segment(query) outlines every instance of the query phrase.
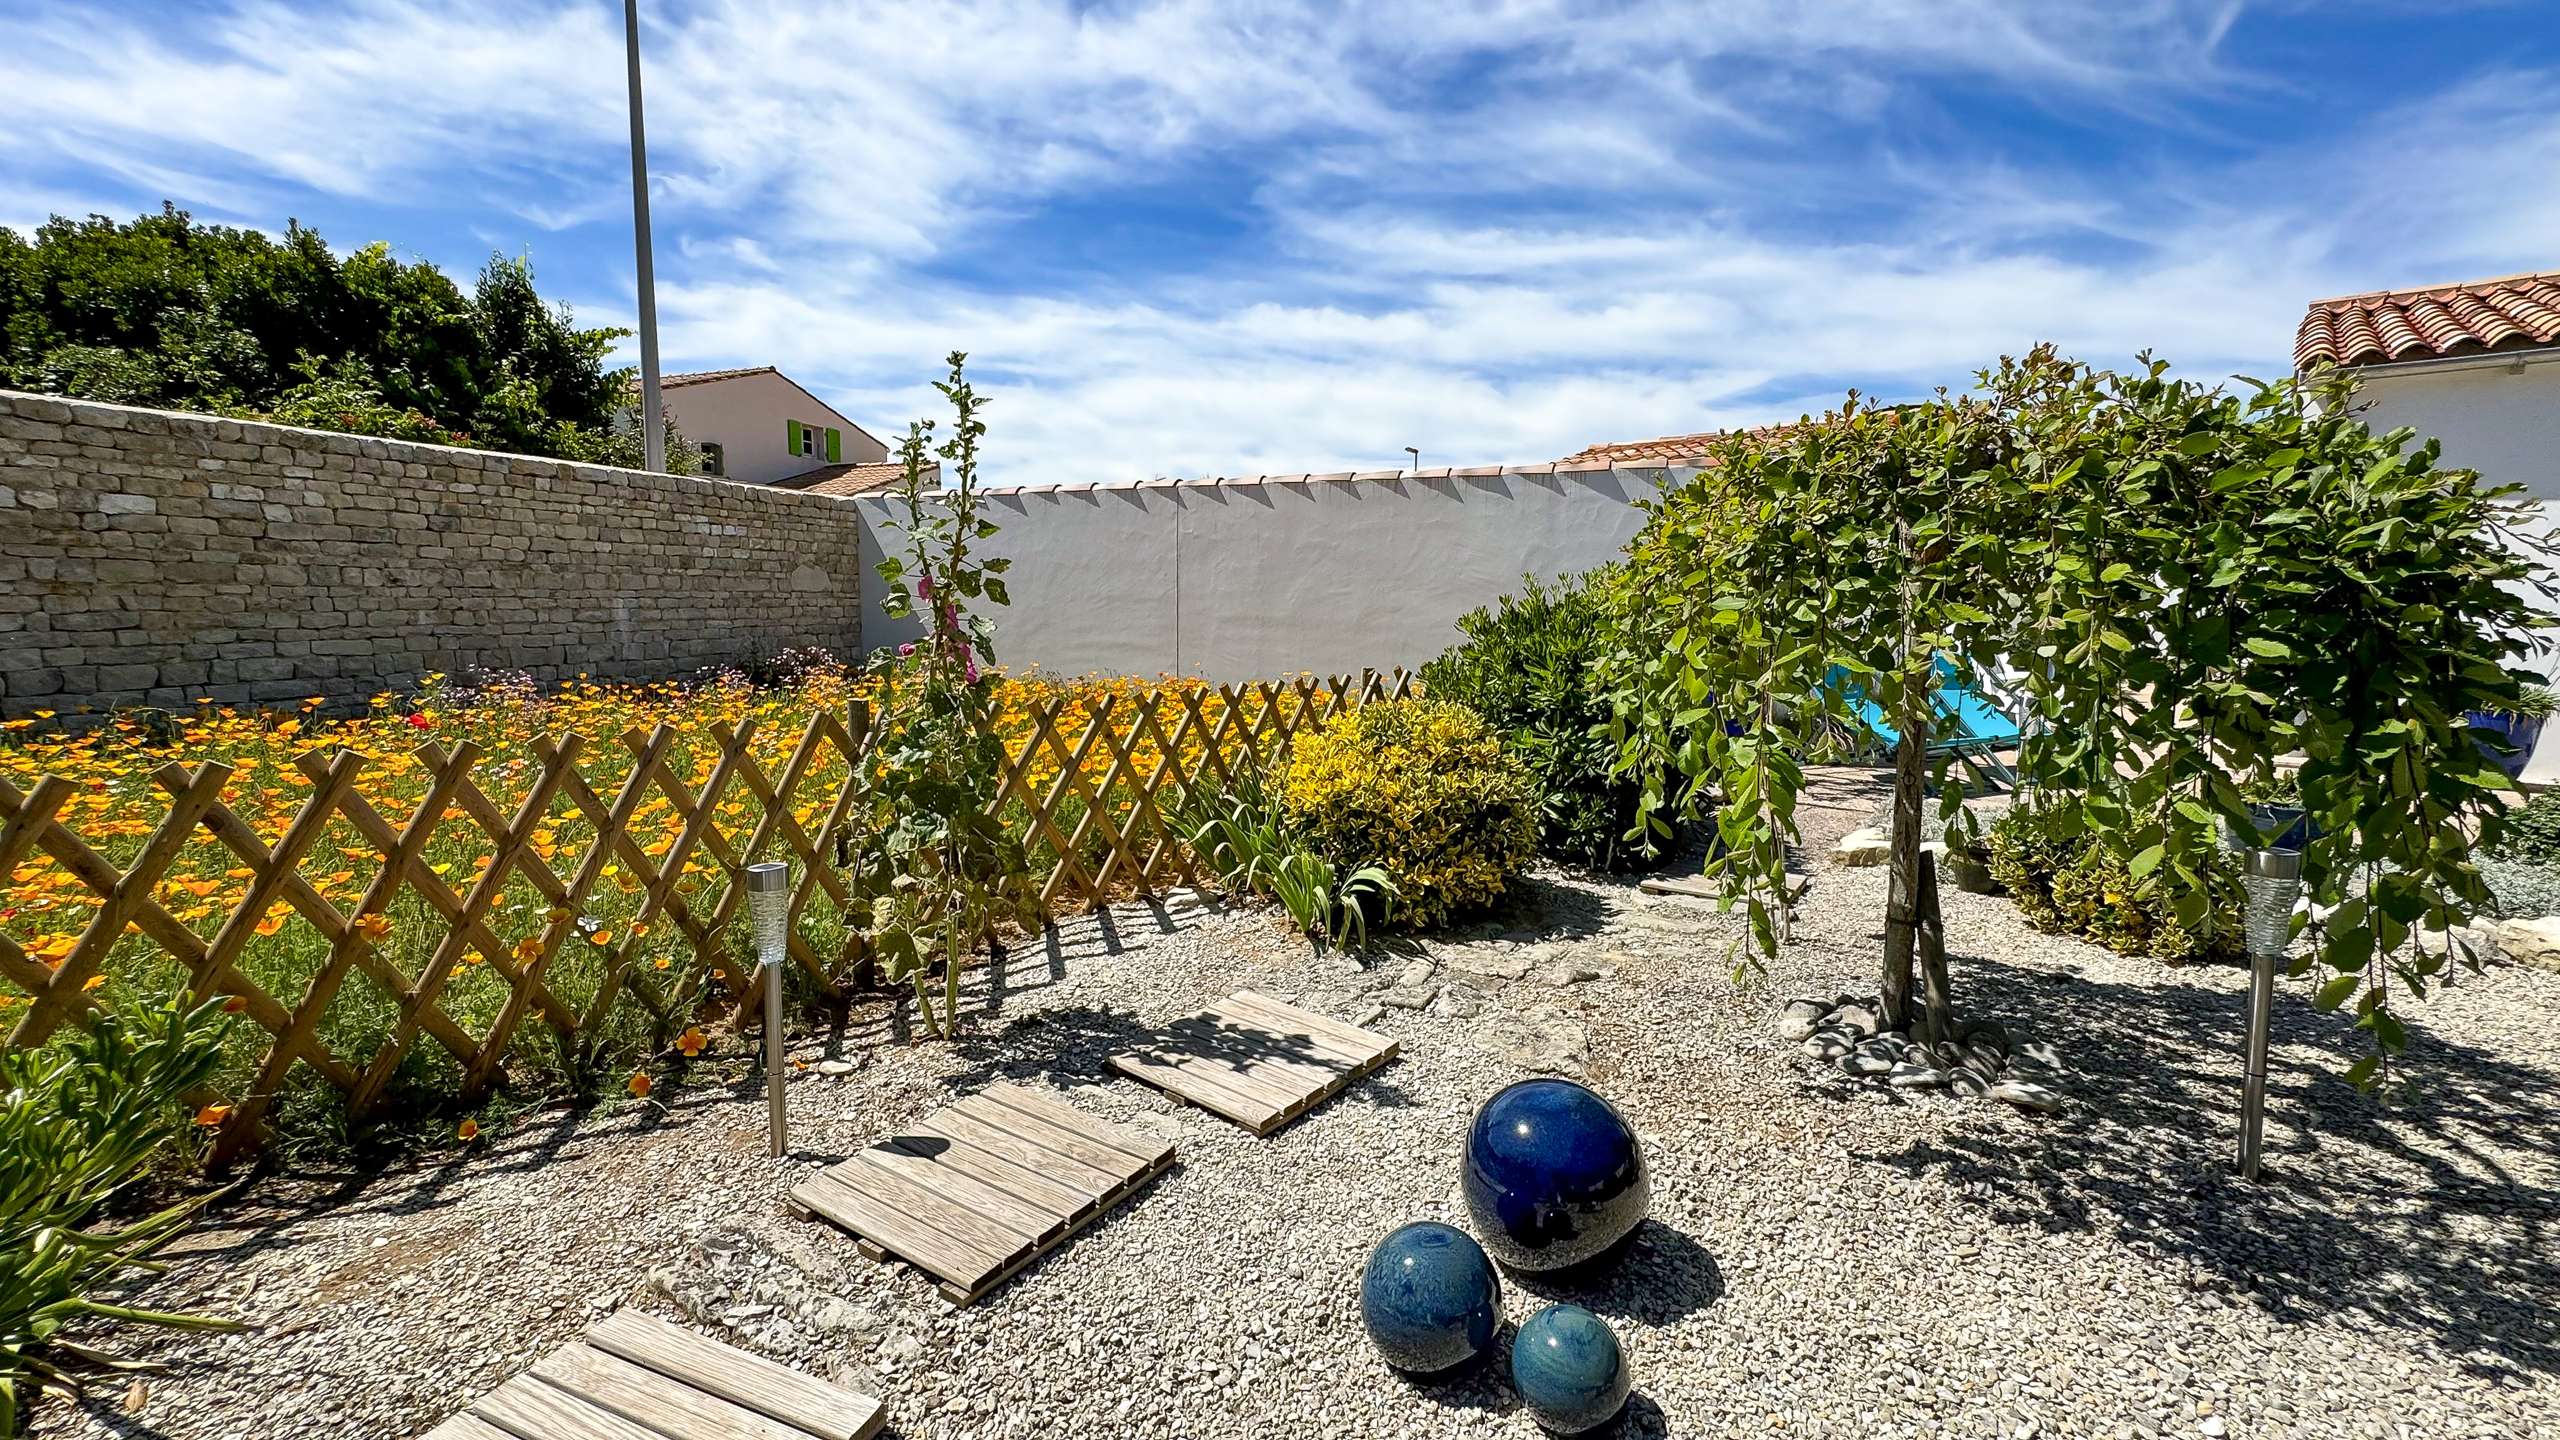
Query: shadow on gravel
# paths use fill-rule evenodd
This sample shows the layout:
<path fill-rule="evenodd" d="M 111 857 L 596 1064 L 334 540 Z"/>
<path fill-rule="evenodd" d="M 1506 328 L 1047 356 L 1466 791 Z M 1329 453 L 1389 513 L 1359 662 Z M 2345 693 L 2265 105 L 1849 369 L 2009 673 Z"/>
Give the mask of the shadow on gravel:
<path fill-rule="evenodd" d="M 1104 1063 L 1118 1053 L 1162 1058 L 1181 1043 L 1175 1026 L 1150 1026 L 1129 1012 L 1079 1005 L 1029 1015 L 1003 1029 L 963 1032 L 953 1048 L 966 1067 L 948 1078 L 952 1093 L 971 1093 L 997 1081 L 1069 1088 L 1105 1085 L 1122 1079 Z M 1303 1041 L 1222 1027 L 1216 1041 L 1220 1054 L 1241 1060 L 1317 1061 L 1317 1052 Z M 1417 1102 L 1394 1082 L 1394 1061 L 1306 1113 L 1311 1116 L 1344 1103 L 1401 1109 Z"/>
<path fill-rule="evenodd" d="M 1525 1292 L 1546 1301 L 1575 1303 L 1599 1315 L 1656 1327 L 1668 1326 L 1707 1308 L 1723 1296 L 1726 1285 L 1716 1259 L 1692 1237 L 1656 1218 L 1649 1218 L 1623 1242 L 1591 1260 L 1565 1270 L 1544 1272 L 1504 1271 L 1506 1278 Z"/>
<path fill-rule="evenodd" d="M 2364 1045 L 2346 1015 L 2317 1013 L 2291 985 L 2278 993 L 2268 1102 L 2266 1184 L 2248 1185 L 2233 1173 L 2246 1012 L 2243 996 L 2196 986 L 2165 970 L 2156 985 L 2114 984 L 1967 956 L 1955 965 L 1962 1007 L 2062 1050 L 2075 1103 L 2049 1122 L 1977 1124 L 1872 1160 L 1953 1180 L 1998 1223 L 2105 1234 L 2285 1320 L 2360 1311 L 2365 1323 L 2427 1333 L 2477 1375 L 2523 1379 L 2560 1370 L 2560 1190 L 2510 1169 L 2511 1156 L 2560 1152 L 2560 1090 L 2550 1072 L 2513 1063 L 2409 1019 L 2411 1091 L 2370 1099 L 2336 1078 Z M 2285 1053 L 2288 1045 L 2319 1049 L 2317 1068 Z"/>

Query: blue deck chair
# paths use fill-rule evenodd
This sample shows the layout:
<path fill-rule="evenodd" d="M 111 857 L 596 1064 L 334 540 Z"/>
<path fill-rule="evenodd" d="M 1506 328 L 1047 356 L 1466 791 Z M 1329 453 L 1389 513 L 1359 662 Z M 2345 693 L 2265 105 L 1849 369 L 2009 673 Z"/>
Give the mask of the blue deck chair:
<path fill-rule="evenodd" d="M 2011 766 L 1997 758 L 1997 752 L 2017 749 L 2024 736 L 2014 718 L 1987 697 L 1969 669 L 1942 655 L 1933 662 L 1939 684 L 1934 696 L 1937 719 L 1923 753 L 1930 758 L 1950 756 L 1994 792 L 2016 788 L 2018 776 Z M 1901 736 L 1874 701 L 1866 697 L 1842 669 L 1834 668 L 1825 684 L 1838 688 L 1853 719 L 1870 735 L 1879 750 L 1889 753 L 1901 743 Z"/>

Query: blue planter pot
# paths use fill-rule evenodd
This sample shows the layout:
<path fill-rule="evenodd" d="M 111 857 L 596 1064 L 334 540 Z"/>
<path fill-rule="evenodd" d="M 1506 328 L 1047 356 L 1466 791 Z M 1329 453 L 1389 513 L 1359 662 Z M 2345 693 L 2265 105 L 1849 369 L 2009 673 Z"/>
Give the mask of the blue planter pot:
<path fill-rule="evenodd" d="M 2500 766 L 2510 778 L 2518 777 L 2531 755 L 2545 722 L 2541 717 L 2525 717 L 2486 712 L 2470 712 L 2465 718 L 2470 728 L 2476 732 L 2475 741 L 2484 756 Z"/>
<path fill-rule="evenodd" d="M 1631 1389 L 1631 1378 L 1621 1346 L 1608 1325 L 1586 1308 L 1562 1303 L 1539 1311 L 1519 1327 L 1511 1350 L 1513 1386 L 1542 1427 L 1557 1434 L 1579 1434 L 1607 1423 L 1623 1409 Z"/>

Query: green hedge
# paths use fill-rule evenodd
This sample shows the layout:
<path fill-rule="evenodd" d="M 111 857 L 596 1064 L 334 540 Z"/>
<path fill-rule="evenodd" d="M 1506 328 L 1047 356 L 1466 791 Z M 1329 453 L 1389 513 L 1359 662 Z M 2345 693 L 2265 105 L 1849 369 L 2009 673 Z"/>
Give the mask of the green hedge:
<path fill-rule="evenodd" d="M 1601 869 L 1633 869 L 1658 856 L 1664 837 L 1630 842 L 1642 786 L 1634 776 L 1612 776 L 1614 749 L 1608 738 L 1611 704 L 1593 682 L 1593 668 L 1610 642 L 1613 626 L 1604 595 L 1608 569 L 1546 585 L 1529 577 L 1522 592 L 1461 618 L 1462 642 L 1420 669 L 1426 694 L 1465 705 L 1479 714 L 1523 763 L 1539 792 L 1538 850 L 1561 863 Z"/>

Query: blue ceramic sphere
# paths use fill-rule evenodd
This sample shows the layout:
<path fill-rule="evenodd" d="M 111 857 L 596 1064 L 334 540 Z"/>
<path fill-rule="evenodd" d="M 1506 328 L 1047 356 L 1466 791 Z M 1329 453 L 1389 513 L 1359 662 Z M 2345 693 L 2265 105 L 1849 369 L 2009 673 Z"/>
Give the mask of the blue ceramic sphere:
<path fill-rule="evenodd" d="M 1506 1088 L 1479 1108 L 1468 1135 L 1463 1181 L 1465 1200 L 1483 1244 L 1503 1263 L 1530 1272 L 1560 1269 L 1595 1257 L 1630 1235 L 1645 1218 L 1649 1203 L 1649 1180 L 1635 1134 L 1614 1108 L 1586 1086 L 1560 1079 L 1533 1079 Z"/>
<path fill-rule="evenodd" d="M 1483 1249 L 1461 1230 L 1434 1222 L 1414 1222 L 1396 1229 L 1374 1248 L 1362 1278 L 1362 1316 L 1369 1335 L 1392 1367 L 1422 1374 L 1448 1369 L 1481 1355 L 1494 1339 L 1499 1319 L 1501 1286 L 1497 1271 Z"/>
<path fill-rule="evenodd" d="M 1515 1389 L 1543 1428 L 1562 1434 L 1578 1434 L 1606 1423 L 1624 1407 L 1632 1383 L 1621 1346 L 1606 1322 L 1579 1305 L 1557 1304 L 1535 1313 L 1519 1328 L 1511 1350 L 1511 1371 Z"/>

